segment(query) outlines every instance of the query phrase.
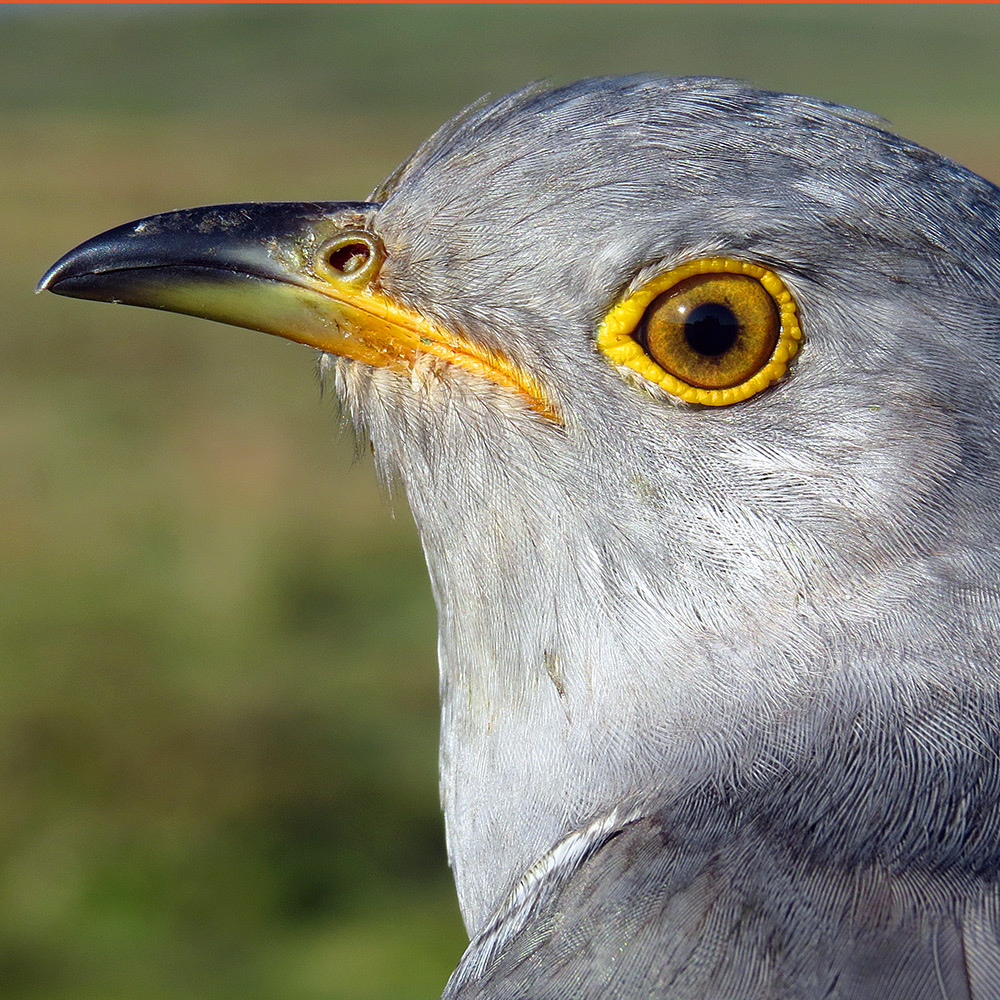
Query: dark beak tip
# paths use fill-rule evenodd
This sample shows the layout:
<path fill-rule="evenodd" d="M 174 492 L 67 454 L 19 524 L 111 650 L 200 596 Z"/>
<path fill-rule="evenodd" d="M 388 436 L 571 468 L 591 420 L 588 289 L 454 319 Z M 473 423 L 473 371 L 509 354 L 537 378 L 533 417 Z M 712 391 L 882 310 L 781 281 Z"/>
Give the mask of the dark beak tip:
<path fill-rule="evenodd" d="M 84 288 L 84 283 L 76 279 L 84 278 L 88 275 L 63 275 L 53 270 L 45 274 L 36 286 L 35 291 L 36 295 L 46 290 L 57 295 L 77 298 L 82 297 L 78 292 Z"/>
<path fill-rule="evenodd" d="M 82 243 L 81 246 L 74 249 L 65 254 L 49 267 L 39 280 L 35 288 L 36 294 L 46 291 L 66 295 L 71 293 L 68 288 L 58 287 L 69 279 L 84 277 L 90 273 L 93 269 L 86 266 L 86 261 L 81 252 L 87 245 Z"/>
<path fill-rule="evenodd" d="M 35 287 L 35 295 L 47 290 L 55 292 L 57 289 L 53 286 L 58 285 L 59 267 L 58 263 L 48 269 L 39 280 Z"/>

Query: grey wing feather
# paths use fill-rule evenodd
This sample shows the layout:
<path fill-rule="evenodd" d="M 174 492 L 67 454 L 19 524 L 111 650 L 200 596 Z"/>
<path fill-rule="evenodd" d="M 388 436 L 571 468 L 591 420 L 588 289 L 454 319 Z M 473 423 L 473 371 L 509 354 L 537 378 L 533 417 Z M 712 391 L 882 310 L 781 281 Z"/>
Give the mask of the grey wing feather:
<path fill-rule="evenodd" d="M 610 832 L 605 829 L 592 846 L 565 865 L 552 867 L 530 897 L 503 912 L 472 944 L 445 991 L 444 1000 L 880 1000 L 1000 1000 L 1000 923 L 996 883 L 992 879 L 922 871 L 891 872 L 874 862 L 848 871 L 775 846 L 773 837 L 746 824 L 710 823 L 697 829 L 648 816 Z"/>

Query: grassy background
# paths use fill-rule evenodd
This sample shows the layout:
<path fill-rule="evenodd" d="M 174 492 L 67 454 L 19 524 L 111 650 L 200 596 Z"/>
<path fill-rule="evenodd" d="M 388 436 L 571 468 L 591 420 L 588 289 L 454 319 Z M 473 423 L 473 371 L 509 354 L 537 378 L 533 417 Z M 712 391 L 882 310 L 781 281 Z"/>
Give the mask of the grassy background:
<path fill-rule="evenodd" d="M 239 200 L 360 198 L 439 122 L 486 91 L 502 92 L 533 79 L 635 71 L 723 74 L 864 106 L 891 118 L 900 130 L 1000 179 L 1000 14 L 992 7 L 414 7 L 287 6 L 15 8 L 0 9 L 0 296 L 0 804 L 0 994 L 9 1000 L 407 999 L 436 996 L 464 943 L 445 864 L 435 782 L 436 704 L 433 607 L 406 509 L 391 510 L 318 390 L 309 353 L 285 342 L 184 318 L 31 295 L 34 281 L 52 260 L 84 237 L 134 217 L 185 205 Z"/>

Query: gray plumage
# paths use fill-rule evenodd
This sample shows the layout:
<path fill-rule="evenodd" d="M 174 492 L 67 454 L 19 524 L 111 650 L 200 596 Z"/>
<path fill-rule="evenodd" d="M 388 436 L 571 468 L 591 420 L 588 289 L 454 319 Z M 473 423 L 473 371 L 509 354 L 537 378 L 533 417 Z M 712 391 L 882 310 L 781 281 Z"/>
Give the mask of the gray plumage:
<path fill-rule="evenodd" d="M 841 107 L 718 81 L 628 78 L 525 91 L 470 110 L 434 137 L 355 213 L 387 250 L 379 284 L 390 297 L 508 357 L 535 376 L 563 412 L 564 427 L 537 415 L 506 389 L 427 356 L 406 373 L 323 356 L 349 416 L 372 441 L 379 466 L 405 490 L 423 540 L 440 617 L 443 796 L 451 861 L 472 945 L 444 994 L 448 999 L 989 1000 L 1000 998 L 998 566 L 1000 195 L 987 181 Z M 752 399 L 721 409 L 688 405 L 612 364 L 595 348 L 595 330 L 626 291 L 684 260 L 717 254 L 754 261 L 779 273 L 800 306 L 805 343 L 787 378 Z"/>

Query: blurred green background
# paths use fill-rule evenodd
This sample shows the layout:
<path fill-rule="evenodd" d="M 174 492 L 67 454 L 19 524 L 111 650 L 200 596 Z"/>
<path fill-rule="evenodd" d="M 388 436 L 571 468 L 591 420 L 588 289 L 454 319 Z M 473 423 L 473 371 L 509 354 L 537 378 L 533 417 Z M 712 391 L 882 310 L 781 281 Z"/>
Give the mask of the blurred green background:
<path fill-rule="evenodd" d="M 1000 179 L 1000 13 L 984 7 L 500 6 L 289 6 L 0 8 L 0 295 L 0 511 L 0 994 L 8 1000 L 414 999 L 436 997 L 465 942 L 445 863 L 436 789 L 435 616 L 406 506 L 386 500 L 318 387 L 309 351 L 288 343 L 186 318 L 31 295 L 33 284 L 52 259 L 95 232 L 141 215 L 187 205 L 243 200 L 360 199 L 437 124 L 485 92 L 501 93 L 534 79 L 650 70 L 728 75 L 863 106 L 890 118 L 902 132 Z"/>

